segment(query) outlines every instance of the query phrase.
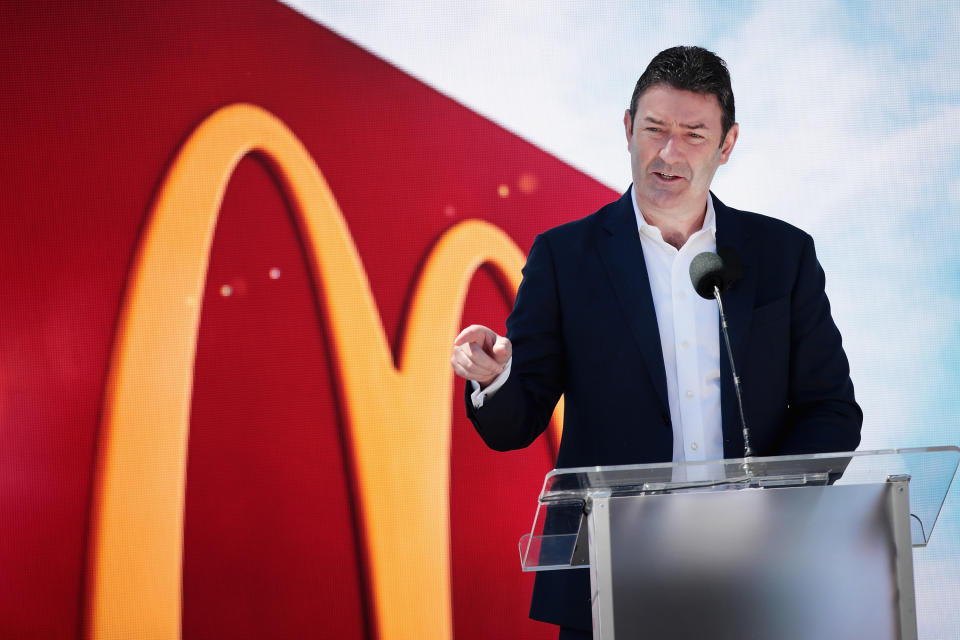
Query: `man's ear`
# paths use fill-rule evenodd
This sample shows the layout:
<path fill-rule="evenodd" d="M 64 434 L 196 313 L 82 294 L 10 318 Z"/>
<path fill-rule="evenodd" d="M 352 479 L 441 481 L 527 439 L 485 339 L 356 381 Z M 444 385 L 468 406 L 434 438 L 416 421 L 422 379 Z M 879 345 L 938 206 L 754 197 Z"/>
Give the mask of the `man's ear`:
<path fill-rule="evenodd" d="M 734 123 L 728 131 L 720 148 L 720 163 L 725 164 L 728 160 L 732 152 L 738 138 L 739 131 L 739 127 L 738 123 Z"/>
<path fill-rule="evenodd" d="M 633 120 L 629 109 L 625 111 L 624 118 L 624 124 L 626 139 L 628 143 L 628 150 L 629 150 L 632 137 Z"/>

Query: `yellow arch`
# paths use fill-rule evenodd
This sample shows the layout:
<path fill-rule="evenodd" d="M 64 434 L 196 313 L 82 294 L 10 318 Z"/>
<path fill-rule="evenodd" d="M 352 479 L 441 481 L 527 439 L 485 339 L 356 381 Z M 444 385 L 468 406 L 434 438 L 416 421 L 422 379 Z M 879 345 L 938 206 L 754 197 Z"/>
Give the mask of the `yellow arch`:
<path fill-rule="evenodd" d="M 223 196 L 237 163 L 250 152 L 259 151 L 269 161 L 294 207 L 308 251 L 309 268 L 326 293 L 324 301 L 359 492 L 376 635 L 381 639 L 452 638 L 449 543 L 449 467 L 452 379 L 448 361 L 470 280 L 481 263 L 492 263 L 515 292 L 524 255 L 502 231 L 483 221 L 467 221 L 448 230 L 434 247 L 415 290 L 402 344 L 399 368 L 395 366 L 363 266 L 336 201 L 310 154 L 282 122 L 257 106 L 239 104 L 223 108 L 204 120 L 187 140 L 170 169 L 153 208 L 132 269 L 112 353 L 97 461 L 91 536 L 87 636 L 94 638 L 180 638 L 182 551 L 186 455 L 197 332 L 211 244 Z M 559 433 L 560 407 L 552 429 Z"/>

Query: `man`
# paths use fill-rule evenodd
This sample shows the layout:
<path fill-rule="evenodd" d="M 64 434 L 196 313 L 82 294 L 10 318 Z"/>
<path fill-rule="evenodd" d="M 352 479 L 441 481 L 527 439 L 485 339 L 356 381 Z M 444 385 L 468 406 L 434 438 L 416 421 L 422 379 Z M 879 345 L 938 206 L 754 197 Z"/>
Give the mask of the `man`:
<path fill-rule="evenodd" d="M 697 297 L 688 274 L 693 256 L 725 246 L 741 257 L 743 275 L 724 296 L 735 362 L 743 381 L 744 407 L 755 456 L 855 450 L 863 415 L 855 401 L 848 365 L 824 290 L 824 278 L 809 235 L 781 221 L 727 207 L 708 190 L 717 168 L 728 161 L 738 138 L 733 95 L 725 62 L 700 47 L 674 47 L 657 55 L 638 80 L 624 122 L 634 184 L 621 198 L 589 216 L 540 234 L 532 245 L 505 338 L 478 324 L 467 328 L 456 339 L 451 360 L 455 373 L 467 379 L 467 411 L 479 434 L 492 449 L 503 450 L 525 447 L 544 431 L 560 394 L 565 394 L 565 420 L 556 467 L 691 461 L 744 456 L 744 444 L 729 364 L 722 355 L 716 302 Z M 591 621 L 588 571 L 563 571 L 537 575 L 531 612 L 533 618 L 561 625 L 561 638 L 590 637 Z"/>

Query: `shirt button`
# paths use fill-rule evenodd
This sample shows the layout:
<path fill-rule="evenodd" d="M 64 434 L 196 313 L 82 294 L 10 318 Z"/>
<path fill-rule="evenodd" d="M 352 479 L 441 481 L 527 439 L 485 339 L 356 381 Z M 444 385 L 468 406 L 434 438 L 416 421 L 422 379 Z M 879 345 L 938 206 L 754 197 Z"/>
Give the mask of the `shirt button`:
<path fill-rule="evenodd" d="M 681 344 L 682 349 L 686 349 L 690 346 L 688 341 L 684 340 Z"/>
<path fill-rule="evenodd" d="M 694 392 L 692 391 L 687 391 L 686 393 L 686 397 L 689 398 L 693 398 L 694 396 Z"/>
<path fill-rule="evenodd" d="M 698 446 L 696 442 L 692 442 L 690 446 L 690 449 L 694 451 L 698 450 Z"/>
<path fill-rule="evenodd" d="M 678 292 L 678 297 L 680 300 L 684 300 L 686 295 L 683 291 L 679 291 L 681 292 Z"/>

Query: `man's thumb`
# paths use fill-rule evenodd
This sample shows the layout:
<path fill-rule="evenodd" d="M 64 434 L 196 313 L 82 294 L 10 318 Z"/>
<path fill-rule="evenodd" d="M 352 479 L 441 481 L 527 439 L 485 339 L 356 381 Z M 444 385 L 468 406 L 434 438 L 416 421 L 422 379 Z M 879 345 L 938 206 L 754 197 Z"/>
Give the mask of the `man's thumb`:
<path fill-rule="evenodd" d="M 509 360 L 512 355 L 512 343 L 508 338 L 498 335 L 491 350 L 491 354 L 497 363 L 503 365 Z"/>

